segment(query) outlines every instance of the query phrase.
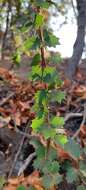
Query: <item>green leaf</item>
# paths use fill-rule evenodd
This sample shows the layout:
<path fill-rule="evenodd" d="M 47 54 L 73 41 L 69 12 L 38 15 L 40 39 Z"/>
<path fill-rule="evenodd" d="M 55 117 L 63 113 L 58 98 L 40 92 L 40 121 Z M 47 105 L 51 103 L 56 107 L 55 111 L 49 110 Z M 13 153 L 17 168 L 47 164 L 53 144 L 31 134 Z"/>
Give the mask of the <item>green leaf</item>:
<path fill-rule="evenodd" d="M 44 2 L 44 0 L 39 1 L 41 0 L 35 0 L 35 6 L 41 6 L 39 7 L 48 9 L 50 5 L 50 3 L 46 2 Z"/>
<path fill-rule="evenodd" d="M 42 118 L 44 116 L 45 112 L 44 108 L 45 107 L 41 106 L 38 111 L 37 114 L 37 115 L 38 118 Z"/>
<path fill-rule="evenodd" d="M 34 43 L 36 39 L 36 37 L 32 36 L 34 37 L 30 37 L 24 42 L 24 46 L 25 50 L 31 49 L 34 44 Z"/>
<path fill-rule="evenodd" d="M 34 161 L 34 164 L 33 165 L 36 170 L 38 169 L 38 170 L 42 171 L 43 167 L 43 161 L 45 161 L 41 158 L 37 157 Z"/>
<path fill-rule="evenodd" d="M 37 66 L 33 66 L 32 69 L 32 76 L 34 76 L 36 74 L 40 76 L 41 76 L 41 68 L 38 64 Z"/>
<path fill-rule="evenodd" d="M 55 55 L 51 56 L 49 60 L 53 63 L 55 64 L 59 64 L 63 61 L 62 60 L 61 56 L 57 53 L 57 55 Z"/>
<path fill-rule="evenodd" d="M 79 168 L 80 170 L 84 170 L 86 173 L 86 164 L 84 160 L 83 160 L 79 162 Z"/>
<path fill-rule="evenodd" d="M 62 180 L 62 176 L 58 174 L 54 175 L 56 174 L 52 175 L 46 174 L 48 175 L 44 175 L 44 177 L 42 179 L 43 187 L 44 185 L 45 189 L 52 189 L 50 188 L 55 187 L 53 186 L 59 184 Z"/>
<path fill-rule="evenodd" d="M 12 57 L 13 60 L 16 65 L 19 66 L 19 65 L 21 61 L 21 54 L 17 49 L 16 51 Z"/>
<path fill-rule="evenodd" d="M 51 74 L 49 73 L 47 74 L 43 77 L 43 81 L 47 83 L 50 83 L 51 79 Z"/>
<path fill-rule="evenodd" d="M 26 188 L 22 185 L 18 187 L 17 190 L 26 190 Z"/>
<path fill-rule="evenodd" d="M 44 17 L 42 15 L 38 14 L 36 16 L 35 23 L 35 27 L 38 28 L 42 26 L 44 22 Z"/>
<path fill-rule="evenodd" d="M 41 80 L 41 78 L 39 74 L 36 73 L 32 75 L 32 79 L 36 81 Z"/>
<path fill-rule="evenodd" d="M 68 169 L 67 167 L 67 171 L 66 178 L 68 183 L 71 183 L 77 180 L 77 172 L 73 167 L 69 167 Z"/>
<path fill-rule="evenodd" d="M 67 136 L 62 134 L 57 134 L 55 137 L 55 143 L 63 145 L 67 143 L 68 139 L 67 141 Z"/>
<path fill-rule="evenodd" d="M 50 128 L 44 128 L 46 129 L 42 131 L 43 134 L 46 140 L 47 139 L 52 138 L 53 140 L 54 136 L 55 138 L 56 132 L 54 129 Z"/>
<path fill-rule="evenodd" d="M 53 183 L 52 178 L 50 175 L 45 175 L 47 176 L 42 177 L 42 183 L 45 188 L 45 189 L 49 189 L 53 187 L 54 183 L 53 185 L 52 181 Z"/>
<path fill-rule="evenodd" d="M 46 151 L 44 146 L 40 144 L 40 146 L 39 144 L 37 150 L 36 148 L 36 153 L 37 157 L 43 159 L 41 158 L 45 158 L 45 151 Z"/>
<path fill-rule="evenodd" d="M 86 176 L 86 164 L 84 160 L 82 161 L 80 161 L 79 164 L 79 169 L 81 173 L 85 178 Z"/>
<path fill-rule="evenodd" d="M 60 167 L 58 162 L 56 161 L 45 160 L 43 167 L 43 173 L 47 175 L 47 174 L 52 173 L 53 174 L 57 174 L 59 170 L 59 166 Z"/>
<path fill-rule="evenodd" d="M 63 126 L 64 124 L 64 118 L 63 117 L 59 117 L 55 116 L 51 121 L 51 125 L 55 126 L 53 127 Z"/>
<path fill-rule="evenodd" d="M 81 153 L 80 145 L 73 140 L 71 139 L 64 145 L 64 149 L 69 152 L 72 156 L 79 158 Z"/>
<path fill-rule="evenodd" d="M 65 98 L 65 93 L 61 91 L 60 90 L 57 94 L 57 99 L 58 103 L 61 103 Z"/>
<path fill-rule="evenodd" d="M 77 187 L 77 190 L 86 190 L 86 187 L 83 185 L 81 185 Z"/>
<path fill-rule="evenodd" d="M 62 174 L 61 176 L 58 172 L 58 174 L 54 176 L 54 184 L 56 185 L 61 183 L 63 179 L 62 176 Z"/>
<path fill-rule="evenodd" d="M 33 50 L 37 50 L 35 49 L 40 48 L 41 42 L 39 38 L 37 36 L 34 42 L 34 43 L 31 48 Z"/>
<path fill-rule="evenodd" d="M 50 38 L 49 42 L 49 46 L 51 46 L 55 47 L 58 43 L 58 38 L 52 34 L 50 34 L 49 37 Z"/>
<path fill-rule="evenodd" d="M 57 161 L 53 161 L 52 163 L 51 161 L 49 172 L 54 174 L 59 172 L 60 165 L 59 164 Z"/>
<path fill-rule="evenodd" d="M 43 102 L 44 100 L 45 102 L 47 95 L 47 91 L 45 90 L 40 90 L 39 95 L 39 107 Z"/>
<path fill-rule="evenodd" d="M 6 181 L 4 177 L 2 176 L 0 176 L 0 189 L 2 189 L 4 184 L 5 184 Z"/>
<path fill-rule="evenodd" d="M 35 118 L 37 119 L 32 120 L 32 122 L 31 126 L 33 130 L 33 131 L 38 132 L 42 125 L 43 125 L 44 121 L 44 119 L 42 118 L 38 119 L 40 118 Z"/>
<path fill-rule="evenodd" d="M 40 149 L 41 145 L 43 148 L 43 146 L 38 139 L 31 139 L 30 142 L 30 144 L 34 146 L 35 149 Z"/>
<path fill-rule="evenodd" d="M 50 158 L 48 159 L 52 161 L 56 159 L 57 159 L 57 153 L 55 149 L 54 148 L 50 148 L 48 156 Z"/>
<path fill-rule="evenodd" d="M 54 35 L 46 30 L 44 30 L 44 39 L 46 46 L 51 47 L 56 47 L 56 45 L 59 45 L 59 39 Z"/>
<path fill-rule="evenodd" d="M 31 65 L 33 66 L 38 65 L 41 60 L 40 54 L 39 53 L 35 55 L 32 60 Z"/>
<path fill-rule="evenodd" d="M 43 81 L 47 83 L 50 83 L 51 84 L 57 80 L 57 73 L 55 69 L 56 68 L 50 67 L 46 67 L 45 71 L 44 72 Z"/>

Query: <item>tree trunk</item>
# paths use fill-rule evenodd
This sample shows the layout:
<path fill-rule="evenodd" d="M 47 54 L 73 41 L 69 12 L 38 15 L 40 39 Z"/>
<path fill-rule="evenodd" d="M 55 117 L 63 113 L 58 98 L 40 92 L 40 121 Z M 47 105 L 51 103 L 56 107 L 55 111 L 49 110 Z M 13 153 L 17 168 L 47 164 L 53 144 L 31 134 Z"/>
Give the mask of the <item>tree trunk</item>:
<path fill-rule="evenodd" d="M 86 19 L 86 0 L 76 0 L 77 2 L 78 17 L 77 18 L 77 35 L 75 43 L 73 49 L 73 54 L 71 58 L 70 57 L 69 65 L 67 71 L 67 77 L 70 79 L 72 79 L 75 74 L 76 71 L 79 63 L 82 56 L 83 50 L 84 49 L 85 35 Z"/>
<path fill-rule="evenodd" d="M 8 0 L 7 12 L 6 19 L 6 28 L 3 36 L 2 47 L 1 59 L 5 58 L 4 57 L 4 51 L 6 42 L 6 38 L 8 33 L 9 25 L 9 14 L 11 10 L 11 4 L 10 0 Z"/>

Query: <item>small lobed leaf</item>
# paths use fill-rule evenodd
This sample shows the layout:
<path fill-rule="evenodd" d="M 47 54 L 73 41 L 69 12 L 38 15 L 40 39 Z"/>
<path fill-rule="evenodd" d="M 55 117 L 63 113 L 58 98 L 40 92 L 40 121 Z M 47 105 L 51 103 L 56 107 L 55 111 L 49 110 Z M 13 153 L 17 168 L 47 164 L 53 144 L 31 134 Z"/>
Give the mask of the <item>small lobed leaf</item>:
<path fill-rule="evenodd" d="M 20 51 L 16 50 L 16 51 L 12 57 L 13 60 L 16 65 L 19 65 L 21 61 L 21 55 Z"/>
<path fill-rule="evenodd" d="M 48 175 L 44 176 L 42 178 L 42 183 L 45 189 L 49 189 L 53 187 L 54 186 L 53 181 L 53 180 L 52 176 Z"/>
<path fill-rule="evenodd" d="M 35 27 L 38 28 L 42 26 L 44 22 L 44 17 L 42 15 L 38 14 L 36 16 L 35 23 Z"/>
<path fill-rule="evenodd" d="M 55 138 L 56 132 L 54 129 L 50 128 L 46 128 L 46 129 L 42 131 L 43 134 L 46 140 L 47 139 L 52 138 L 53 140 L 54 136 Z"/>
<path fill-rule="evenodd" d="M 57 161 L 53 161 L 50 165 L 50 169 L 49 172 L 54 174 L 59 172 L 60 165 L 59 164 Z"/>
<path fill-rule="evenodd" d="M 40 158 L 42 158 L 40 159 L 45 158 L 45 154 L 46 150 L 44 146 L 42 145 L 38 145 L 38 148 L 36 149 L 36 153 L 39 159 Z"/>
<path fill-rule="evenodd" d="M 39 1 L 41 0 L 35 0 L 35 5 L 37 6 L 41 6 L 39 7 L 48 9 L 50 5 L 51 4 L 43 0 Z"/>
<path fill-rule="evenodd" d="M 61 56 L 59 55 L 61 54 L 59 54 L 51 56 L 49 60 L 54 64 L 60 64 L 62 60 Z"/>
<path fill-rule="evenodd" d="M 66 178 L 68 183 L 71 183 L 77 180 L 77 171 L 72 167 L 68 167 L 70 168 L 67 168 Z"/>
<path fill-rule="evenodd" d="M 53 161 L 53 160 L 57 159 L 57 153 L 55 149 L 50 147 L 49 154 L 48 153 L 49 160 Z"/>
<path fill-rule="evenodd" d="M 60 167 L 58 162 L 57 161 L 45 160 L 43 167 L 43 171 L 45 175 L 46 173 L 46 175 L 50 173 L 55 174 L 55 176 L 58 172 L 59 171 L 59 167 Z"/>
<path fill-rule="evenodd" d="M 56 47 L 56 45 L 59 45 L 59 40 L 55 35 L 51 33 L 46 30 L 44 30 L 44 35 L 45 45 L 49 47 Z"/>
<path fill-rule="evenodd" d="M 15 190 L 26 190 L 26 188 L 22 185 L 21 185 Z"/>
<path fill-rule="evenodd" d="M 41 69 L 39 65 L 35 65 L 37 66 L 33 66 L 32 69 L 32 76 L 36 75 L 34 74 L 41 76 Z"/>
<path fill-rule="evenodd" d="M 34 44 L 34 43 L 36 39 L 36 37 L 34 35 L 33 37 L 29 37 L 26 41 L 25 39 L 24 46 L 25 50 L 31 49 Z"/>
<path fill-rule="evenodd" d="M 51 121 L 51 125 L 55 126 L 53 127 L 63 126 L 64 124 L 64 118 L 63 117 L 59 117 L 55 116 Z"/>
<path fill-rule="evenodd" d="M 67 143 L 68 140 L 66 135 L 61 134 L 57 134 L 55 137 L 55 143 L 63 145 Z"/>
<path fill-rule="evenodd" d="M 55 185 L 59 184 L 62 180 L 62 176 L 58 174 L 54 175 L 56 174 L 52 175 L 46 174 L 48 175 L 44 175 L 44 177 L 42 179 L 43 187 L 44 185 L 45 189 L 50 189 L 54 187 Z"/>
<path fill-rule="evenodd" d="M 40 89 L 39 96 L 39 104 L 40 106 L 43 102 L 44 101 L 46 100 L 47 95 L 47 91 L 43 89 L 41 91 Z"/>
<path fill-rule="evenodd" d="M 5 184 L 6 181 L 5 178 L 6 177 L 0 176 L 0 189 L 2 189 L 4 184 Z"/>
<path fill-rule="evenodd" d="M 51 80 L 51 75 L 52 74 L 48 73 L 43 77 L 43 81 L 47 83 L 49 83 Z"/>
<path fill-rule="evenodd" d="M 58 103 L 61 103 L 65 98 L 65 93 L 61 91 L 60 90 L 57 94 L 57 98 L 56 96 Z"/>
<path fill-rule="evenodd" d="M 61 176 L 58 172 L 58 174 L 54 176 L 54 181 L 55 185 L 60 184 L 62 181 L 63 180 L 62 175 Z"/>
<path fill-rule="evenodd" d="M 85 178 L 86 176 L 86 165 L 85 160 L 83 160 L 79 162 L 79 169 L 81 173 Z"/>
<path fill-rule="evenodd" d="M 41 42 L 39 37 L 36 37 L 36 38 L 31 48 L 33 50 L 37 50 L 35 49 L 40 48 Z"/>
<path fill-rule="evenodd" d="M 64 145 L 64 149 L 69 152 L 72 156 L 79 158 L 81 153 L 80 145 L 73 140 L 71 139 Z"/>
<path fill-rule="evenodd" d="M 42 159 L 38 157 L 34 160 L 34 161 L 33 165 L 36 170 L 38 169 L 38 170 L 42 171 L 43 167 L 43 159 Z"/>
<path fill-rule="evenodd" d="M 38 131 L 41 127 L 43 125 L 44 119 L 42 118 L 34 118 L 36 119 L 32 120 L 32 122 L 31 126 L 33 130 L 33 131 L 38 132 Z"/>
<path fill-rule="evenodd" d="M 40 54 L 38 52 L 33 58 L 31 64 L 33 66 L 38 65 L 41 60 Z"/>

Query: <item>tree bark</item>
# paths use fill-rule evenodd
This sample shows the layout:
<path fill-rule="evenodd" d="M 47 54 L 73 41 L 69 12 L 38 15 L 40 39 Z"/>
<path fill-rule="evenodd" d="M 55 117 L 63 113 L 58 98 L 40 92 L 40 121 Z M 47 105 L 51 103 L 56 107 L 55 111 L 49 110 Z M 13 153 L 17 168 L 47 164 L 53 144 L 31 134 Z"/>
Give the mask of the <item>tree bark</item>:
<path fill-rule="evenodd" d="M 11 2 L 12 1 L 8 0 L 7 10 L 6 21 L 6 27 L 3 37 L 2 46 L 2 50 L 1 59 L 5 58 L 4 57 L 4 51 L 6 42 L 6 38 L 8 33 L 9 25 L 9 14 L 11 10 Z"/>
<path fill-rule="evenodd" d="M 73 54 L 69 61 L 69 65 L 67 71 L 67 76 L 70 80 L 71 79 L 73 78 L 75 74 L 79 63 L 82 56 L 83 51 L 85 42 L 85 36 L 86 20 L 86 0 L 76 0 L 77 2 L 77 8 L 78 12 L 77 21 L 77 35 L 75 43 L 73 47 Z"/>

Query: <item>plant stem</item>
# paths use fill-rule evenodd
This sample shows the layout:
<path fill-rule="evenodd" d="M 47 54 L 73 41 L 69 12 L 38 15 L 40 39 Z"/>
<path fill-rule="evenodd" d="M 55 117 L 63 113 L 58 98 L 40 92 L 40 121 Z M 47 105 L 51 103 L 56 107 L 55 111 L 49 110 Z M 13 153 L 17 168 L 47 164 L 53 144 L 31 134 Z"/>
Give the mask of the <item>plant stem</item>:
<path fill-rule="evenodd" d="M 46 66 L 46 63 L 44 53 L 44 51 L 43 40 L 44 42 L 43 37 L 43 32 L 42 28 L 39 28 L 38 32 L 41 42 L 41 46 L 40 50 L 41 54 L 41 60 L 42 58 L 41 63 L 42 72 L 42 76 L 41 79 L 42 77 L 41 81 L 43 82 L 43 78 L 44 70 Z"/>
<path fill-rule="evenodd" d="M 39 28 L 38 32 L 41 42 L 41 49 L 40 47 L 41 55 L 41 60 L 42 58 L 41 65 L 42 73 L 41 82 L 43 82 L 43 79 L 44 71 L 46 67 L 45 53 L 44 50 L 45 50 L 43 44 L 44 43 L 43 36 L 43 29 L 41 28 Z M 51 140 L 50 137 L 47 141 L 47 145 L 46 152 L 45 159 L 48 159 L 49 152 L 50 148 L 50 144 Z M 49 114 L 48 112 L 47 119 L 48 126 L 50 129 L 49 120 Z"/>

